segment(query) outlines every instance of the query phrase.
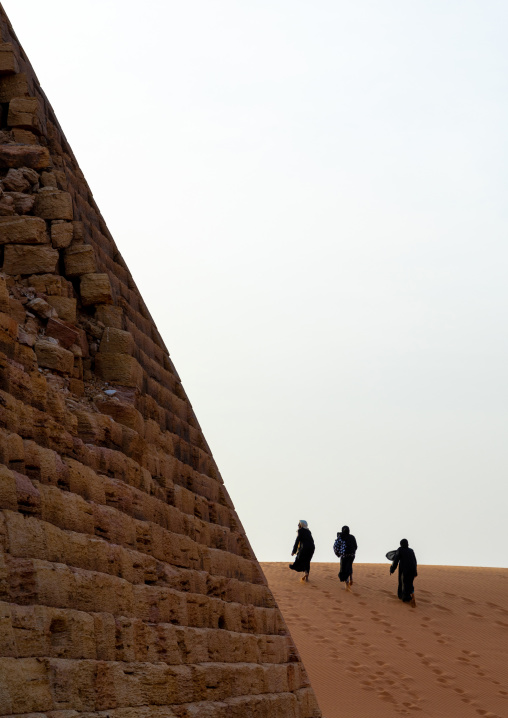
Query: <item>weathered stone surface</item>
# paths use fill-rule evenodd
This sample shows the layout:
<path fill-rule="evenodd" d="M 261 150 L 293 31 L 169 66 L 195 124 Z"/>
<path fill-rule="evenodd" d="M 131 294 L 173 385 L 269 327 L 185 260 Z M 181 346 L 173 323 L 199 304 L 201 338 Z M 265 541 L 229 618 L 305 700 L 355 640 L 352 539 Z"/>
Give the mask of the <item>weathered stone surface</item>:
<path fill-rule="evenodd" d="M 12 168 L 27 167 L 35 169 L 40 169 L 48 167 L 51 163 L 48 149 L 39 145 L 17 144 L 2 144 L 0 147 L 0 168 Z"/>
<path fill-rule="evenodd" d="M 95 273 L 97 269 L 94 250 L 92 245 L 74 245 L 66 250 L 64 255 L 65 269 L 66 276 L 71 277 L 75 277 L 87 274 L 91 274 Z M 72 225 L 70 225 L 71 229 L 72 232 Z"/>
<path fill-rule="evenodd" d="M 101 273 L 86 274 L 81 276 L 80 289 L 81 301 L 84 306 L 88 306 L 96 304 L 108 304 L 113 302 L 111 283 L 108 275 Z"/>
<path fill-rule="evenodd" d="M 34 213 L 38 216 L 44 219 L 49 219 L 54 220 L 58 219 L 67 220 L 72 220 L 73 215 L 72 199 L 70 193 L 51 188 L 42 188 L 36 195 L 34 207 Z"/>
<path fill-rule="evenodd" d="M 9 243 L 18 244 L 44 244 L 49 242 L 49 238 L 44 220 L 38 217 L 0 217 L 0 244 L 5 244 Z"/>
<path fill-rule="evenodd" d="M 61 296 L 49 295 L 47 298 L 48 303 L 56 310 L 58 317 L 64 321 L 74 324 L 76 321 L 76 306 L 77 304 L 76 299 Z"/>
<path fill-rule="evenodd" d="M 42 246 L 13 244 L 5 246 L 3 271 L 8 274 L 13 275 L 22 275 L 42 273 L 54 273 L 58 259 L 58 251 L 49 246 Z"/>
<path fill-rule="evenodd" d="M 18 128 L 13 128 L 11 132 L 12 138 L 15 143 L 32 145 L 39 145 L 39 139 L 37 135 L 30 131 Z"/>
<path fill-rule="evenodd" d="M 6 176 L 1 180 L 1 184 L 4 190 L 20 192 L 24 192 L 30 188 L 30 183 L 22 170 L 10 168 L 8 171 Z"/>
<path fill-rule="evenodd" d="M 58 185 L 57 178 L 55 172 L 49 171 L 43 171 L 40 176 L 40 183 L 42 187 L 49 187 L 54 189 L 58 189 Z"/>
<path fill-rule="evenodd" d="M 0 187 L 0 217 L 11 216 L 15 214 L 15 206 L 13 198 L 9 196 Z"/>
<path fill-rule="evenodd" d="M 37 340 L 38 336 L 36 333 L 32 333 L 27 331 L 22 327 L 18 324 L 18 328 L 17 337 L 19 342 L 30 347 L 34 346 Z"/>
<path fill-rule="evenodd" d="M 72 223 L 61 220 L 54 220 L 51 225 L 51 240 L 52 246 L 58 249 L 67 248 L 70 244 L 73 238 L 73 228 Z"/>
<path fill-rule="evenodd" d="M 56 315 L 56 311 L 50 304 L 40 297 L 36 297 L 28 302 L 26 306 L 32 312 L 36 314 L 40 317 L 44 319 L 48 319 Z"/>
<path fill-rule="evenodd" d="M 28 278 L 29 286 L 34 288 L 37 292 L 49 295 L 64 296 L 68 296 L 70 284 L 65 278 L 57 274 L 47 273 L 49 274 L 43 274 L 33 275 Z"/>
<path fill-rule="evenodd" d="M 134 341 L 131 333 L 126 331 L 110 327 L 106 327 L 102 336 L 99 352 L 103 353 L 132 354 L 134 347 Z"/>
<path fill-rule="evenodd" d="M 9 293 L 5 277 L 0 276 L 0 311 L 5 312 L 9 312 Z"/>
<path fill-rule="evenodd" d="M 0 312 L 0 330 L 8 334 L 13 340 L 17 335 L 18 325 L 14 318 L 13 318 L 8 314 Z"/>
<path fill-rule="evenodd" d="M 95 366 L 97 375 L 104 380 L 113 383 L 129 387 L 142 387 L 143 372 L 139 364 L 133 357 L 126 354 L 98 353 L 95 358 Z"/>
<path fill-rule="evenodd" d="M 142 436 L 144 433 L 144 421 L 141 413 L 132 406 L 121 402 L 112 398 L 105 397 L 95 401 L 95 404 L 101 413 L 110 416 L 117 422 L 132 429 Z"/>
<path fill-rule="evenodd" d="M 14 210 L 16 214 L 27 214 L 31 212 L 35 199 L 33 195 L 16 192 L 4 192 L 4 197 L 11 199 L 13 204 Z"/>
<path fill-rule="evenodd" d="M 55 343 L 44 340 L 38 340 L 35 345 L 35 351 L 39 365 L 63 373 L 71 373 L 74 360 L 73 354 Z"/>
<path fill-rule="evenodd" d="M 16 57 L 14 53 L 12 44 L 8 43 L 0 43 L 0 75 L 8 75 L 19 72 L 19 65 Z"/>
<path fill-rule="evenodd" d="M 113 327 L 117 329 L 123 329 L 123 312 L 121 308 L 113 305 L 98 305 L 96 308 L 96 319 L 101 322 L 107 327 Z"/>
<path fill-rule="evenodd" d="M 40 131 L 40 122 L 38 116 L 38 103 L 37 98 L 33 97 L 18 97 L 12 99 L 9 104 L 9 109 L 6 123 L 12 127 L 19 127 L 24 129 Z"/>
<path fill-rule="evenodd" d="M 6 103 L 16 97 L 23 97 L 29 94 L 27 78 L 23 72 L 11 75 L 3 76 L 0 81 L 0 103 Z"/>
<path fill-rule="evenodd" d="M 46 335 L 54 338 L 58 340 L 60 345 L 67 349 L 68 349 L 79 341 L 79 332 L 74 328 L 64 322 L 54 318 L 49 318 L 46 329 Z"/>

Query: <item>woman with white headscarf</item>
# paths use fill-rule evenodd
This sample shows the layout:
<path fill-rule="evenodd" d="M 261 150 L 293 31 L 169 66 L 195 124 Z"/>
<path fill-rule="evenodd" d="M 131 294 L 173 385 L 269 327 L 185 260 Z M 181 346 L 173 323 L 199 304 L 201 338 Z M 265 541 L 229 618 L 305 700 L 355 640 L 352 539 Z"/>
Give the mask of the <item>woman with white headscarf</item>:
<path fill-rule="evenodd" d="M 304 582 L 309 581 L 310 563 L 315 550 L 315 544 L 306 520 L 300 520 L 298 524 L 297 537 L 292 552 L 292 556 L 297 555 L 294 563 L 289 565 L 289 568 L 298 572 L 304 572 L 301 581 Z"/>

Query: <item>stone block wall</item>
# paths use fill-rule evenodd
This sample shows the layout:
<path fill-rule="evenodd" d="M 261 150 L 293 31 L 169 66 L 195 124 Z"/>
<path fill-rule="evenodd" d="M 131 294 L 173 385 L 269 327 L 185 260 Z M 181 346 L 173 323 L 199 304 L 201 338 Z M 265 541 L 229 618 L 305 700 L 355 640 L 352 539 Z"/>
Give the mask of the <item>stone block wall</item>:
<path fill-rule="evenodd" d="M 320 714 L 303 666 L 239 520 L 165 346 L 107 228 L 64 135 L 5 14 L 0 8 L 0 716 L 144 718 L 312 718 Z"/>

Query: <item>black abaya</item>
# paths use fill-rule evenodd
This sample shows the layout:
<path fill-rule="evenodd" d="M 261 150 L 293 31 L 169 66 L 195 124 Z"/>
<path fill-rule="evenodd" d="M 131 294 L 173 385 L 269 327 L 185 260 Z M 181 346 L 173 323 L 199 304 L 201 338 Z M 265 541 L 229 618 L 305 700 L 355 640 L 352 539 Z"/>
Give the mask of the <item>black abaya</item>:
<path fill-rule="evenodd" d="M 315 550 L 315 544 L 310 530 L 306 528 L 299 528 L 297 537 L 293 549 L 293 553 L 296 553 L 296 557 L 294 563 L 289 565 L 289 568 L 298 572 L 304 572 L 309 573 L 310 569 L 310 563 Z"/>
<path fill-rule="evenodd" d="M 404 602 L 411 602 L 414 592 L 414 579 L 417 575 L 417 561 L 413 550 L 409 547 L 401 546 L 397 551 L 393 560 L 391 570 L 392 574 L 398 566 L 398 587 L 397 596 Z"/>
<path fill-rule="evenodd" d="M 340 568 L 338 576 L 341 582 L 346 582 L 352 578 L 353 572 L 353 565 L 357 548 L 357 543 L 355 537 L 351 534 L 343 532 L 340 535 L 345 544 L 344 554 L 340 557 Z"/>

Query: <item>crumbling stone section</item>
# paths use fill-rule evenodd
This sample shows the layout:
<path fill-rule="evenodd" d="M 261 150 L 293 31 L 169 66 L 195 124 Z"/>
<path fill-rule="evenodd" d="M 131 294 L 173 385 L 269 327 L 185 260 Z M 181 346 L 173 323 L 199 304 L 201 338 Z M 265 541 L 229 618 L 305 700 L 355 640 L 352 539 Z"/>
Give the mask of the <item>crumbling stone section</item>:
<path fill-rule="evenodd" d="M 165 346 L 103 220 L 44 93 L 0 5 L 0 716 L 115 718 L 308 718 L 321 715 L 297 652 L 242 527 Z"/>

